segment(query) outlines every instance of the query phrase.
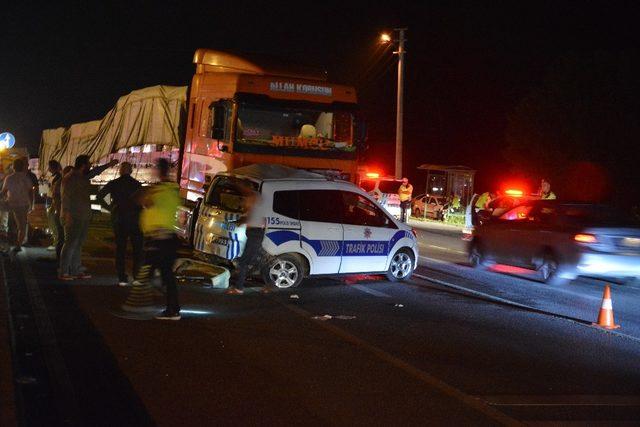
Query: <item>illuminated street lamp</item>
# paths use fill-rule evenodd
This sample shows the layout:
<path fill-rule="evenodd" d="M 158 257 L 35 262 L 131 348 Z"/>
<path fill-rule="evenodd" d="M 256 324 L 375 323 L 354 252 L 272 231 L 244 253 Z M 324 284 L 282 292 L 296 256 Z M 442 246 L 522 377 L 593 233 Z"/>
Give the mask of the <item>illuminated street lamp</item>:
<path fill-rule="evenodd" d="M 396 129 L 395 164 L 395 175 L 396 179 L 402 179 L 402 164 L 403 142 L 403 97 L 404 75 L 404 56 L 406 53 L 404 45 L 406 40 L 405 35 L 406 28 L 397 28 L 393 30 L 398 36 L 397 40 L 392 40 L 391 34 L 385 33 L 381 34 L 380 39 L 382 43 L 397 43 L 398 48 L 393 53 L 398 55 L 398 71 L 397 94 L 397 106 Z"/>

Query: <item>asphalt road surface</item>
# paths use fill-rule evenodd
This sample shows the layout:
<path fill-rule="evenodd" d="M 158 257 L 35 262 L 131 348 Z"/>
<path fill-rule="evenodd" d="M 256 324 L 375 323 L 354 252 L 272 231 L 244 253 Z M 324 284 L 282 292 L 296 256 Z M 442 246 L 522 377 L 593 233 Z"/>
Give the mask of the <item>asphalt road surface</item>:
<path fill-rule="evenodd" d="M 640 339 L 640 284 L 623 284 L 586 278 L 582 278 L 560 286 L 551 286 L 540 282 L 535 272 L 529 270 L 499 265 L 484 271 L 474 270 L 468 266 L 465 243 L 461 240 L 461 230 L 434 223 L 414 223 L 418 236 L 421 256 L 420 265 L 426 268 L 426 274 L 432 279 L 468 289 L 475 293 L 480 293 L 514 302 L 547 312 L 587 322 L 595 322 L 602 300 L 604 285 L 611 285 L 615 320 L 621 327 L 618 332 Z"/>
<path fill-rule="evenodd" d="M 271 425 L 276 423 L 300 425 L 581 425 L 588 422 L 604 425 L 636 425 L 640 417 L 640 341 L 629 331 L 634 304 L 619 301 L 640 293 L 637 289 L 614 287 L 614 306 L 621 333 L 611 333 L 590 326 L 588 320 L 597 315 L 599 284 L 582 283 L 575 288 L 555 289 L 517 277 L 489 272 L 476 272 L 463 265 L 436 260 L 427 252 L 416 277 L 406 284 L 390 283 L 379 277 L 356 276 L 308 280 L 298 289 L 262 295 L 255 286 L 244 296 L 225 296 L 222 291 L 191 284 L 180 286 L 184 319 L 174 322 L 128 319 L 119 309 L 129 290 L 114 286 L 112 260 L 97 251 L 84 260 L 96 275 L 93 279 L 64 284 L 53 279 L 55 266 L 43 249 L 28 248 L 15 259 L 3 259 L 3 283 L 8 293 L 13 324 L 14 377 L 19 415 L 24 425 Z M 553 301 L 553 312 L 577 305 L 569 314 L 544 312 Z M 582 297 L 582 290 L 593 288 L 591 293 Z M 154 297 L 160 309 L 162 294 Z M 532 308 L 516 307 L 515 302 Z"/>

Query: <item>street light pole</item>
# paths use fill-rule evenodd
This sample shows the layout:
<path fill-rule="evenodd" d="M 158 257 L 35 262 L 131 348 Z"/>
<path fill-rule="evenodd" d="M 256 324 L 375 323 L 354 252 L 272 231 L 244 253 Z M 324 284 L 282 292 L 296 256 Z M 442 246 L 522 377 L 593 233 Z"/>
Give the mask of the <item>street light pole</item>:
<path fill-rule="evenodd" d="M 398 55 L 397 105 L 396 128 L 395 162 L 395 175 L 396 179 L 402 179 L 403 159 L 403 101 L 404 79 L 404 57 L 406 52 L 404 45 L 406 40 L 405 37 L 405 32 L 408 28 L 398 28 L 393 30 L 398 32 L 398 50 L 394 53 Z"/>

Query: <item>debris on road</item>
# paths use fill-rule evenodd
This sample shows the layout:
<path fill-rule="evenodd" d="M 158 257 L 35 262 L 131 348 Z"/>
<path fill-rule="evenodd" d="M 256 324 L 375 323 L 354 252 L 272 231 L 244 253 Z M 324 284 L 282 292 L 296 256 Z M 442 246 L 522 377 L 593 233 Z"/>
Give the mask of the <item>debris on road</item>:
<path fill-rule="evenodd" d="M 344 315 L 338 315 L 334 316 L 327 314 L 323 315 L 313 316 L 312 319 L 316 320 L 320 320 L 324 321 L 333 319 L 346 320 L 352 320 L 356 318 L 356 316 Z"/>
<path fill-rule="evenodd" d="M 197 283 L 207 288 L 226 289 L 229 285 L 230 273 L 226 268 L 196 260 L 184 258 L 180 258 L 175 262 L 174 270 L 177 279 L 182 283 Z"/>
<path fill-rule="evenodd" d="M 293 299 L 299 299 L 299 295 L 295 294 L 293 294 L 288 298 Z"/>
<path fill-rule="evenodd" d="M 394 308 L 395 307 L 401 308 L 405 306 L 404 305 L 399 303 L 394 304 Z"/>

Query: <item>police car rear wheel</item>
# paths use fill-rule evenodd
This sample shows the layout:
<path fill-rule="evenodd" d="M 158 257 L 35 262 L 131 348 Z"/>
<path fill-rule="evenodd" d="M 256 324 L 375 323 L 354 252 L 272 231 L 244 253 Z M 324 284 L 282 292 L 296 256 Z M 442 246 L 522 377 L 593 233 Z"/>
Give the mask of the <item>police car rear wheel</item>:
<path fill-rule="evenodd" d="M 392 259 L 387 272 L 386 275 L 389 281 L 401 281 L 409 279 L 413 272 L 414 261 L 411 253 L 408 250 L 402 249 L 395 253 Z"/>
<path fill-rule="evenodd" d="M 263 278 L 266 283 L 272 286 L 283 289 L 295 287 L 300 284 L 304 276 L 304 269 L 303 264 L 297 256 L 288 254 L 284 254 L 277 257 L 272 260 L 265 269 L 263 273 Z"/>

